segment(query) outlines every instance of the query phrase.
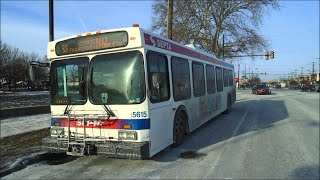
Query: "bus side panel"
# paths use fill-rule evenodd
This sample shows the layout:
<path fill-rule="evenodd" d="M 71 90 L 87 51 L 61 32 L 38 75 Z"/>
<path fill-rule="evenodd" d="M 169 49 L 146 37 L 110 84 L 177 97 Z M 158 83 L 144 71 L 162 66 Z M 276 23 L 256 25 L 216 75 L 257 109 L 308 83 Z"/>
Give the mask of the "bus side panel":
<path fill-rule="evenodd" d="M 217 93 L 211 94 L 198 98 L 187 100 L 182 103 L 186 108 L 188 110 L 189 132 L 191 132 L 199 127 L 203 124 L 210 120 L 224 111 L 223 108 L 223 104 L 222 97 L 224 93 L 219 92 Z M 198 104 L 202 99 L 200 98 L 204 98 L 205 102 L 201 102 L 204 104 Z"/>

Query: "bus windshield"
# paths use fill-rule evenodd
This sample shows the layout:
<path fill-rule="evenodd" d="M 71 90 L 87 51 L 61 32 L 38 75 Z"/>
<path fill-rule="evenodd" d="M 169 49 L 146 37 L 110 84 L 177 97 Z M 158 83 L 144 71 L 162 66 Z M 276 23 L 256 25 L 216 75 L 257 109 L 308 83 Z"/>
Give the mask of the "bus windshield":
<path fill-rule="evenodd" d="M 62 60 L 57 60 L 52 62 L 50 75 L 51 79 L 51 104 L 57 105 L 62 104 L 69 104 L 73 105 L 80 104 L 85 104 L 87 98 L 86 87 L 86 74 L 88 66 L 89 59 L 86 57 L 81 57 L 77 58 Z"/>
<path fill-rule="evenodd" d="M 145 81 L 144 74 L 143 57 L 140 51 L 131 51 L 129 52 L 124 52 L 112 54 L 99 55 L 94 57 L 91 61 L 90 66 L 90 72 L 89 89 L 90 101 L 94 104 L 135 104 L 143 102 L 145 98 Z"/>

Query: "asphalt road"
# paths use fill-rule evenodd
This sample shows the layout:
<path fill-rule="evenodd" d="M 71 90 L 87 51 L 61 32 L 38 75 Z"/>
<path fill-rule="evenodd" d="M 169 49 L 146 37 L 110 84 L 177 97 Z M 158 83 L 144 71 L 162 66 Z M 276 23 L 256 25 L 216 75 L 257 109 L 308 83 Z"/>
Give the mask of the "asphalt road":
<path fill-rule="evenodd" d="M 254 95 L 248 90 L 240 90 L 237 95 L 237 101 L 230 114 L 220 115 L 187 136 L 183 146 L 161 152 L 149 160 L 133 160 L 108 158 L 101 156 L 88 156 L 75 159 L 56 165 L 50 165 L 45 161 L 31 165 L 26 168 L 3 177 L 3 179 L 69 179 L 73 178 L 82 179 L 143 179 L 147 178 L 160 179 L 205 179 L 221 178 L 232 179 L 268 179 L 272 178 L 279 179 L 285 178 L 308 179 L 319 179 L 319 93 L 301 92 L 294 90 L 280 89 L 282 90 L 273 90 L 272 95 Z M 188 159 L 182 158 L 179 154 L 187 151 L 195 151 L 194 157 Z"/>

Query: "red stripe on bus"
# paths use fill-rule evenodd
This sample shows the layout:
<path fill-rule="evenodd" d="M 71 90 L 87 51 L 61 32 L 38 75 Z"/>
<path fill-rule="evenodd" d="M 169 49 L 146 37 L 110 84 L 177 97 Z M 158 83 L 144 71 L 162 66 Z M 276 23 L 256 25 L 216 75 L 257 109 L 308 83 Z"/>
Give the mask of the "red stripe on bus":
<path fill-rule="evenodd" d="M 172 43 L 162 39 L 155 37 L 152 36 L 146 33 L 144 33 L 145 44 L 151 46 L 166 50 L 178 53 L 184 55 L 199 59 L 214 63 L 215 64 L 216 64 L 229 67 L 229 68 L 233 68 L 233 65 L 223 62 L 208 56 L 194 51 L 189 49 Z"/>

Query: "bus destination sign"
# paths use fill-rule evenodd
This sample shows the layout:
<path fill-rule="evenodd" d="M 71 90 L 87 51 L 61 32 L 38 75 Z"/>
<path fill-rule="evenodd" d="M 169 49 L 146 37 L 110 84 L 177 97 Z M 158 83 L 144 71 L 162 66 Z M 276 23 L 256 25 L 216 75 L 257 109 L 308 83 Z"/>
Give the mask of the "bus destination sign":
<path fill-rule="evenodd" d="M 124 47 L 128 44 L 128 36 L 127 32 L 123 31 L 118 31 L 120 32 L 113 32 L 97 34 L 86 36 L 79 37 L 66 40 L 58 42 L 55 47 L 55 51 L 57 55 L 57 56 L 74 54 L 79 53 L 94 51 L 98 51 L 98 50 L 115 48 Z"/>

